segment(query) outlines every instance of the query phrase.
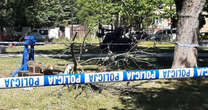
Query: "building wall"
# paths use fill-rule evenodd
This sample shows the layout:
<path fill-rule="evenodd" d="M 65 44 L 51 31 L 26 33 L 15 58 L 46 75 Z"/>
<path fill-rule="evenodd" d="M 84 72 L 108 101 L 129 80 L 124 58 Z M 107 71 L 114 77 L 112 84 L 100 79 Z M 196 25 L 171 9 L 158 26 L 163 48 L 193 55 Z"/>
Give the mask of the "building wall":
<path fill-rule="evenodd" d="M 73 33 L 72 30 L 72 25 L 69 25 L 65 27 L 65 36 L 67 39 L 71 39 L 69 38 L 73 37 L 73 36 L 77 31 L 77 36 L 84 36 L 88 33 L 89 29 L 88 30 L 85 26 L 81 25 L 73 25 Z"/>

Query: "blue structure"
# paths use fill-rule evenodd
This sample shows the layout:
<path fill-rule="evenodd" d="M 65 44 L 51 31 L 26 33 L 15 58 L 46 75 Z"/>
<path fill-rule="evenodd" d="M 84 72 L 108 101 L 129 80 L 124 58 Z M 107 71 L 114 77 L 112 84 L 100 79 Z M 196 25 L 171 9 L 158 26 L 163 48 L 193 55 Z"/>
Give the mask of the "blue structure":
<path fill-rule="evenodd" d="M 22 63 L 21 67 L 16 71 L 12 74 L 12 77 L 15 77 L 18 73 L 20 71 L 28 71 L 28 61 L 32 60 L 33 62 L 34 60 L 34 48 L 36 41 L 34 36 L 25 36 L 24 49 Z M 30 45 L 30 49 L 29 47 Z"/>

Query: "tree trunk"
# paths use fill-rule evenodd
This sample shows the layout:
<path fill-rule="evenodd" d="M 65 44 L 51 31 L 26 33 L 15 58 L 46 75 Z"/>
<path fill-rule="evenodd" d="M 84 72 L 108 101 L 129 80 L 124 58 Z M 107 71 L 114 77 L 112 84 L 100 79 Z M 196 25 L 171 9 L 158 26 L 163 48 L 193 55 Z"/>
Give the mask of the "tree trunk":
<path fill-rule="evenodd" d="M 176 7 L 176 11 L 179 19 L 178 21 L 177 28 L 177 42 L 182 45 L 176 45 L 174 53 L 174 60 L 172 66 L 172 68 L 179 68 L 192 67 L 196 67 L 197 65 L 197 55 L 198 57 L 197 48 L 192 46 L 194 45 L 192 44 L 198 44 L 199 26 L 199 20 L 198 20 L 200 12 L 201 12 L 206 1 L 207 0 L 175 0 Z M 185 46 L 181 46 L 183 45 L 187 45 Z"/>

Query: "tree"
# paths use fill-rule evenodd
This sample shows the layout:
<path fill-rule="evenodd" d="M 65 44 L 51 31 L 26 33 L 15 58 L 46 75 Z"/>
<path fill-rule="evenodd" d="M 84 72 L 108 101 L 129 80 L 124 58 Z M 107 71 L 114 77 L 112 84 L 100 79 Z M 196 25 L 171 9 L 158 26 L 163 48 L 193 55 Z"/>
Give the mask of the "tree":
<path fill-rule="evenodd" d="M 100 22 L 104 24 L 116 24 L 114 20 L 112 20 L 113 16 L 115 15 L 120 17 L 123 25 L 129 25 L 138 24 L 140 27 L 142 23 L 143 24 L 148 25 L 146 21 L 150 21 L 146 18 L 155 18 L 156 13 L 155 15 L 154 11 L 161 8 L 162 4 L 166 4 L 162 8 L 170 4 L 173 0 L 134 0 L 49 0 L 9 0 L 0 1 L 0 20 L 1 26 L 11 24 L 9 25 L 24 26 L 24 25 L 37 27 L 46 26 L 63 26 L 67 24 L 72 22 L 72 9 L 74 13 L 73 16 L 73 22 L 83 24 L 89 27 L 93 28 Z M 167 9 L 164 10 L 167 11 Z"/>
<path fill-rule="evenodd" d="M 64 26 L 70 22 L 71 20 L 71 0 L 27 0 L 2 0 L 4 1 L 0 1 L 0 22 L 1 26 L 8 26 L 6 27 L 13 26 L 30 26 L 34 27 L 51 26 Z"/>
<path fill-rule="evenodd" d="M 48 26 L 64 26 L 70 22 L 71 20 L 71 13 L 70 4 L 71 4 L 69 0 L 35 0 L 32 5 L 29 6 L 25 8 L 25 13 L 27 18 L 27 22 L 28 22 L 33 26 L 37 27 Z"/>
<path fill-rule="evenodd" d="M 0 16 L 0 22 L 1 26 L 5 27 L 22 26 L 29 25 L 29 23 L 27 21 L 28 18 L 26 16 L 26 8 L 30 6 L 34 3 L 34 0 L 7 0 L 3 1 L 0 1 L 0 9 L 1 7 L 0 13 L 1 11 Z"/>
<path fill-rule="evenodd" d="M 140 1 L 136 0 L 122 0 L 122 8 L 121 13 L 120 11 L 122 17 L 125 18 L 123 21 L 126 25 L 128 25 L 134 26 L 138 29 L 143 28 L 142 25 L 143 24 L 147 23 L 146 20 L 150 19 L 154 17 L 154 15 L 156 15 L 154 11 L 155 11 L 157 7 L 156 7 L 155 3 L 157 3 L 157 1 L 153 0 L 138 0 Z M 151 24 L 153 21 L 154 20 L 147 22 Z M 157 0 L 160 1 L 162 0 Z M 146 24 L 148 25 L 150 24 Z"/>
<path fill-rule="evenodd" d="M 75 3 L 76 4 L 75 9 L 75 13 L 78 20 L 79 18 L 80 23 L 90 27 L 93 27 L 100 22 L 103 24 L 113 25 L 114 24 L 121 24 L 127 26 L 134 26 L 138 28 L 138 29 L 142 28 L 142 25 L 148 25 L 155 21 L 153 20 L 158 17 L 155 11 L 161 8 L 163 8 L 172 3 L 173 0 L 123 0 L 76 0 Z M 112 20 L 112 18 L 120 19 L 120 21 Z M 160 5 L 165 4 L 165 6 L 160 7 L 162 6 Z M 167 9 L 164 11 L 168 11 Z M 169 11 L 169 13 L 171 12 L 173 11 Z M 112 17 L 115 16 L 117 17 Z"/>
<path fill-rule="evenodd" d="M 93 28 L 97 25 L 98 25 L 98 22 L 105 24 L 113 24 L 112 19 L 113 14 L 118 12 L 119 8 L 118 10 L 119 6 L 118 5 L 112 2 L 112 0 L 76 0 L 75 3 L 75 15 L 80 22 L 82 24 L 92 29 Z"/>
<path fill-rule="evenodd" d="M 197 65 L 197 58 L 198 54 L 197 49 L 198 48 L 194 47 L 194 44 L 198 44 L 199 26 L 199 20 L 198 20 L 200 12 L 201 12 L 203 8 L 206 1 L 207 0 L 175 0 L 176 10 L 178 18 L 177 29 L 177 42 L 181 45 L 176 45 L 174 53 L 174 60 L 172 66 L 172 68 L 179 68 L 192 67 L 196 67 Z"/>
<path fill-rule="evenodd" d="M 0 26 L 3 27 L 7 26 L 11 26 L 15 24 L 15 22 L 13 18 L 14 15 L 14 11 L 13 7 L 14 1 L 7 1 L 4 0 L 0 1 Z"/>

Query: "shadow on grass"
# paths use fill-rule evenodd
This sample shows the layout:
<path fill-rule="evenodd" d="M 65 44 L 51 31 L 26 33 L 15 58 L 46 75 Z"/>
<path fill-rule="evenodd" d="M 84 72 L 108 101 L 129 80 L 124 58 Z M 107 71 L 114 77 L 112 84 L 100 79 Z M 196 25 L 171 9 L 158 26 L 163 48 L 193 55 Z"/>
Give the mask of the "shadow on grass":
<path fill-rule="evenodd" d="M 180 80 L 174 85 L 175 89 L 162 88 L 158 88 L 144 89 L 143 90 L 139 89 L 132 90 L 127 90 L 121 91 L 120 96 L 120 100 L 124 106 L 123 108 L 115 107 L 111 109 L 118 110 L 207 110 L 208 108 L 208 84 L 205 80 L 201 81 L 199 79 L 195 80 L 193 79 L 186 81 L 188 80 L 182 79 L 184 80 Z"/>

